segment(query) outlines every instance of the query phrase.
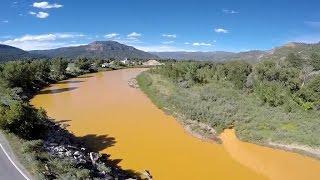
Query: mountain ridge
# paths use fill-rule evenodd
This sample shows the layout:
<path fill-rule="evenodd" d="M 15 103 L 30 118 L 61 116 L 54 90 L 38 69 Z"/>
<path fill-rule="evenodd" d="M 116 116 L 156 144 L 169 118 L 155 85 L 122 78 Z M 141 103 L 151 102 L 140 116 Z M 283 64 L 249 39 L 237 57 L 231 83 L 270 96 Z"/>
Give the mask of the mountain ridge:
<path fill-rule="evenodd" d="M 158 57 L 152 54 L 137 49 L 132 46 L 125 45 L 115 41 L 94 41 L 94 42 L 84 45 L 69 47 L 63 47 L 55 49 L 43 50 L 36 50 L 30 51 L 31 53 L 40 55 L 44 55 L 48 57 L 63 57 L 67 58 L 88 57 L 110 58 L 121 59 L 130 58 L 147 59 L 158 58 Z"/>
<path fill-rule="evenodd" d="M 235 53 L 235 52 L 220 51 L 204 52 L 186 52 L 182 51 L 172 52 L 151 52 L 154 54 L 160 57 L 161 58 L 167 59 L 188 60 L 201 60 L 206 61 L 213 60 L 217 61 L 236 60 L 242 60 L 255 61 L 260 59 L 263 55 L 267 53 L 266 51 L 254 50 L 250 51 L 244 52 Z"/>
<path fill-rule="evenodd" d="M 85 45 L 68 47 L 64 47 L 48 50 L 39 50 L 27 51 L 11 46 L 0 44 L 0 62 L 5 61 L 19 59 L 41 58 L 63 57 L 69 58 L 86 57 L 115 58 L 119 60 L 127 58 L 148 59 L 165 59 L 188 60 L 218 61 L 217 62 L 233 60 L 245 60 L 251 62 L 257 62 L 266 59 L 283 59 L 290 53 L 295 53 L 300 54 L 304 59 L 309 58 L 310 54 L 316 52 L 320 52 L 320 43 L 315 43 L 311 44 L 305 43 L 291 42 L 272 49 L 263 51 L 261 50 L 254 50 L 243 52 L 211 51 L 213 52 L 188 52 L 184 51 L 170 52 L 147 52 L 137 49 L 132 46 L 128 46 L 115 41 L 95 41 Z"/>
<path fill-rule="evenodd" d="M 23 50 L 16 47 L 11 46 L 2 44 L 0 44 L 0 62 L 8 61 L 12 60 L 21 59 L 27 59 L 39 57 L 28 52 Z"/>

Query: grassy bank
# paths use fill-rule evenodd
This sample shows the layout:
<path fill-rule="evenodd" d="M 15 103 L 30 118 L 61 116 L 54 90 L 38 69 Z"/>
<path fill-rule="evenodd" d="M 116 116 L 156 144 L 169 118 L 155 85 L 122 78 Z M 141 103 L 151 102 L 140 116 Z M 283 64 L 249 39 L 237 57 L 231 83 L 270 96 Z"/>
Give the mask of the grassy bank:
<path fill-rule="evenodd" d="M 204 123 L 215 129 L 217 135 L 227 128 L 235 128 L 236 134 L 241 140 L 269 146 L 276 147 L 314 156 L 319 158 L 320 138 L 319 140 L 320 130 L 316 127 L 320 127 L 320 112 L 315 110 L 306 110 L 296 105 L 292 105 L 289 112 L 287 105 L 279 106 L 271 106 L 267 103 L 263 102 L 258 94 L 247 88 L 237 88 L 233 82 L 225 79 L 217 79 L 213 78 L 204 83 L 191 83 L 191 85 L 186 85 L 187 81 L 180 80 L 176 81 L 161 73 L 156 69 L 140 74 L 137 79 L 140 87 L 158 107 L 169 112 L 181 120 L 183 125 L 190 121 Z M 195 125 L 193 131 L 201 131 L 203 130 Z"/>

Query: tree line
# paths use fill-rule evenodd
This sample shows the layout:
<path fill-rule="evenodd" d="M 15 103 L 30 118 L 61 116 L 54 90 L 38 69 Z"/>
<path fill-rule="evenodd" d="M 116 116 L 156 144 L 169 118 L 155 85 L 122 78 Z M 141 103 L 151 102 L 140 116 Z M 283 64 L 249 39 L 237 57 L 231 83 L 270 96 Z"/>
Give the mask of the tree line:
<path fill-rule="evenodd" d="M 151 71 L 160 74 L 177 83 L 182 87 L 188 88 L 198 84 L 206 84 L 215 81 L 228 81 L 232 83 L 235 88 L 253 92 L 259 96 L 262 101 L 274 107 L 282 105 L 287 105 L 289 111 L 292 107 L 290 106 L 298 105 L 305 109 L 316 109 L 320 108 L 320 73 L 318 72 L 320 69 L 320 55 L 315 53 L 311 54 L 310 59 L 304 59 L 297 54 L 291 53 L 283 60 L 265 60 L 257 64 L 253 64 L 243 61 L 234 61 L 222 63 L 206 62 L 186 62 L 168 63 L 164 66 Z"/>

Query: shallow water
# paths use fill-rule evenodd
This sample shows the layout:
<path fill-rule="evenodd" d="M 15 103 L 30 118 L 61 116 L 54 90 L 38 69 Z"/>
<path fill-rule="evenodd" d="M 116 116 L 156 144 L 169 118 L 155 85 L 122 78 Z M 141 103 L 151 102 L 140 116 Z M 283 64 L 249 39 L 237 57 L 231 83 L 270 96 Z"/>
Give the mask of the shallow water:
<path fill-rule="evenodd" d="M 42 107 L 47 111 L 49 116 L 55 119 L 69 124 L 68 129 L 78 136 L 83 137 L 86 142 L 98 151 L 110 154 L 112 160 L 123 168 L 140 172 L 144 170 L 149 170 L 155 179 L 166 180 L 188 179 L 192 180 L 221 179 L 241 179 L 245 180 L 260 179 L 277 179 L 281 180 L 306 179 L 320 179 L 320 161 L 309 158 L 296 154 L 264 147 L 242 142 L 237 139 L 232 131 L 227 131 L 220 136 L 225 142 L 221 145 L 202 141 L 187 134 L 174 118 L 165 114 L 154 105 L 140 90 L 129 87 L 127 82 L 145 69 L 126 69 L 92 74 L 61 82 L 45 89 L 32 99 L 31 103 L 37 107 Z"/>

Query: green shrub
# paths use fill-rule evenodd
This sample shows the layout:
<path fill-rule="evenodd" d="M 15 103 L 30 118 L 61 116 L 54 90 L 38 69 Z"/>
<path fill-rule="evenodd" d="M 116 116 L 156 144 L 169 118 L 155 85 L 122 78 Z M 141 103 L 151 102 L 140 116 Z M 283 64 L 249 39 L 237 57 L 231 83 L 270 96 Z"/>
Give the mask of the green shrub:
<path fill-rule="evenodd" d="M 276 107 L 284 104 L 290 96 L 288 92 L 285 87 L 278 83 L 274 82 L 262 82 L 260 83 L 255 85 L 255 92 L 260 98 L 263 102 L 267 103 L 271 106 Z"/>
<path fill-rule="evenodd" d="M 318 70 L 316 71 L 320 70 L 320 55 L 317 53 L 312 53 L 310 59 L 311 64 L 315 70 Z"/>

